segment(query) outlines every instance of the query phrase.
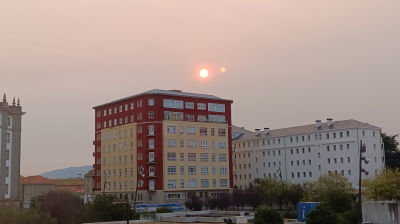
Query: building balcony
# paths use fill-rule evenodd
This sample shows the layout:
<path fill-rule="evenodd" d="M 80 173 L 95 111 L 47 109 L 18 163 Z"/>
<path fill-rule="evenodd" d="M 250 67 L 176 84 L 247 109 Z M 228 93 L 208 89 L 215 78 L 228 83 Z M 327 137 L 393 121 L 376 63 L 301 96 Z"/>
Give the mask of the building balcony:
<path fill-rule="evenodd" d="M 155 145 L 148 145 L 147 148 L 147 150 L 155 150 Z"/>
<path fill-rule="evenodd" d="M 156 178 L 155 173 L 156 172 L 149 172 L 148 177 L 149 178 Z"/>
<path fill-rule="evenodd" d="M 155 164 L 156 163 L 155 159 L 149 159 L 147 163 L 148 164 Z"/>
<path fill-rule="evenodd" d="M 155 132 L 154 131 L 152 132 L 148 132 L 147 135 L 149 137 L 154 137 L 155 136 Z"/>

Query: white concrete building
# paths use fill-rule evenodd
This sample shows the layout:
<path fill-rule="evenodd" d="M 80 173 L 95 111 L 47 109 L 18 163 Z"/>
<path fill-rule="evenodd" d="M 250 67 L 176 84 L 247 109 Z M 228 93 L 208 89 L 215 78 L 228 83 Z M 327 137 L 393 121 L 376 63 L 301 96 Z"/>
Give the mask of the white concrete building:
<path fill-rule="evenodd" d="M 20 170 L 21 134 L 21 118 L 24 113 L 18 99 L 17 105 L 14 97 L 12 105 L 8 105 L 5 93 L 2 102 L 0 102 L 0 190 L 0 204 L 3 200 L 14 201 L 19 201 Z"/>
<path fill-rule="evenodd" d="M 242 134 L 233 139 L 233 158 L 234 184 L 240 188 L 245 189 L 254 178 L 272 178 L 277 177 L 277 171 L 279 167 L 281 168 L 282 178 L 293 183 L 302 183 L 315 180 L 322 174 L 331 172 L 340 173 L 349 178 L 354 188 L 358 186 L 359 158 L 359 144 L 361 140 L 365 143 L 367 152 L 363 154 L 372 160 L 367 164 L 363 163 L 363 168 L 370 169 L 370 175 L 374 175 L 378 170 L 383 168 L 385 163 L 384 152 L 384 147 L 381 138 L 381 128 L 354 120 L 346 120 L 334 122 L 329 118 L 325 124 L 317 119 L 316 124 L 294 127 L 272 130 L 265 128 L 263 132 L 258 129 L 254 132 Z"/>

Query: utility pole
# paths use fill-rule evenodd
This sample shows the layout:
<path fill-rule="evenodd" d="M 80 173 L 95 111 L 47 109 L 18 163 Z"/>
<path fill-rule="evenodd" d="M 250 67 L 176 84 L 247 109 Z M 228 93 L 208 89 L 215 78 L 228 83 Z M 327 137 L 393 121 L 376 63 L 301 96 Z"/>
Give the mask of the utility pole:
<path fill-rule="evenodd" d="M 363 155 L 361 154 L 366 152 L 366 145 L 362 143 L 362 139 L 360 142 L 359 156 L 360 154 L 359 163 L 359 223 L 361 224 L 362 222 L 362 210 L 361 193 L 362 175 L 361 175 L 363 171 L 367 176 L 371 170 L 362 168 L 362 163 L 363 159 L 364 161 L 367 165 L 370 161 L 370 159 L 365 156 L 361 156 Z"/>
<path fill-rule="evenodd" d="M 139 180 L 139 176 L 145 177 L 144 176 L 146 175 L 142 174 L 144 170 L 144 169 L 141 165 L 139 168 L 138 166 L 137 177 L 137 181 L 135 194 L 134 207 L 134 215 L 136 215 L 136 208 L 137 198 L 138 190 Z"/>
<path fill-rule="evenodd" d="M 280 178 L 281 179 L 282 191 L 284 198 L 285 201 L 285 196 L 284 185 L 281 173 L 281 169 L 280 166 L 276 172 L 278 173 L 278 175 Z M 286 203 L 284 200 L 285 210 L 286 214 L 288 214 L 287 212 L 287 208 Z"/>

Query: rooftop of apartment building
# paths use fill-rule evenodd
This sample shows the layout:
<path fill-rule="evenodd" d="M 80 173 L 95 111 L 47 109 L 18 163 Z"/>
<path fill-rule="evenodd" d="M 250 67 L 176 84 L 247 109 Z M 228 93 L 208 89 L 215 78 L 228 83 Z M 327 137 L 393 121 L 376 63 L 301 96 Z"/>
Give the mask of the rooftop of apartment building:
<path fill-rule="evenodd" d="M 250 133 L 252 132 L 248 130 L 243 127 L 239 127 L 234 125 L 232 125 L 232 133 Z"/>
<path fill-rule="evenodd" d="M 91 177 L 95 176 L 95 170 L 93 169 L 91 170 L 86 174 L 85 173 L 84 177 Z"/>
<path fill-rule="evenodd" d="M 269 130 L 269 128 L 265 128 L 263 133 L 262 131 L 257 134 L 257 131 L 255 132 L 244 133 L 233 140 L 234 141 L 242 141 L 258 139 L 262 139 L 272 137 L 277 137 L 290 135 L 311 133 L 321 131 L 337 130 L 357 128 L 367 128 L 380 130 L 380 127 L 375 126 L 352 119 L 347 120 L 342 120 L 333 122 L 331 119 L 331 125 L 329 125 L 329 121 L 325 123 L 323 123 L 319 120 L 316 121 L 316 123 L 307 125 L 292 127 L 279 129 L 275 129 Z M 264 134 L 266 130 L 267 134 Z M 237 128 L 239 127 L 234 126 Z M 233 133 L 233 126 L 232 131 Z"/>
<path fill-rule="evenodd" d="M 146 95 L 162 95 L 173 96 L 184 97 L 199 98 L 215 100 L 219 100 L 233 102 L 232 100 L 220 98 L 212 95 L 202 94 L 195 93 L 183 92 L 180 90 L 166 90 L 154 89 L 148 91 L 123 98 L 93 107 L 93 109 L 112 104 L 127 100 Z"/>
<path fill-rule="evenodd" d="M 83 181 L 82 179 L 78 178 L 70 178 L 66 179 L 52 179 L 52 180 L 55 184 L 56 186 L 61 185 L 74 185 L 78 186 L 82 185 Z"/>
<path fill-rule="evenodd" d="M 39 175 L 35 175 L 37 176 L 30 176 L 26 177 L 20 176 L 20 184 L 56 184 L 51 180 L 46 178 Z"/>

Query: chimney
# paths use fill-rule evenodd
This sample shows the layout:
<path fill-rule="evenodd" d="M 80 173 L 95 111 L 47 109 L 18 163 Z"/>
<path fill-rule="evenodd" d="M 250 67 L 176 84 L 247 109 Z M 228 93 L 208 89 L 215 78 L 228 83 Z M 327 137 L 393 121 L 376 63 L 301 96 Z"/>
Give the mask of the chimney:
<path fill-rule="evenodd" d="M 257 136 L 260 135 L 260 129 L 255 129 L 255 130 Z"/>
<path fill-rule="evenodd" d="M 269 128 L 264 128 L 265 134 L 265 135 L 269 134 Z"/>
<path fill-rule="evenodd" d="M 316 120 L 316 126 L 317 128 L 321 127 L 321 120 Z"/>
<path fill-rule="evenodd" d="M 333 123 L 333 119 L 332 118 L 328 118 L 327 121 L 328 127 L 330 127 Z"/>

